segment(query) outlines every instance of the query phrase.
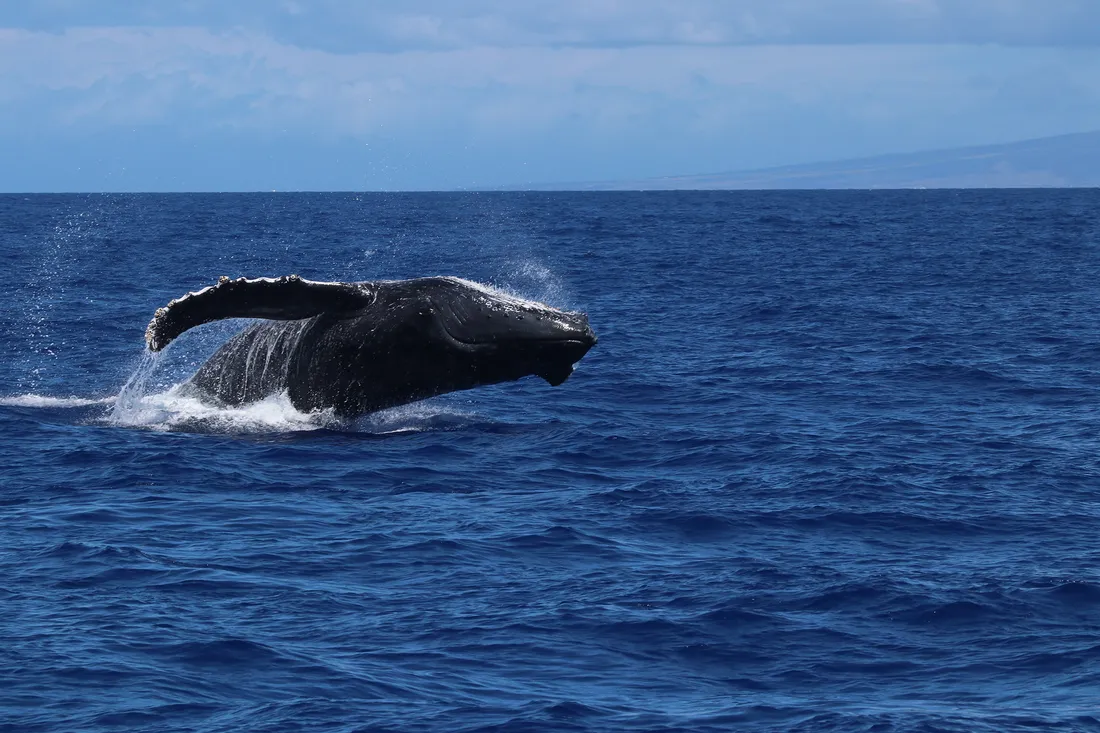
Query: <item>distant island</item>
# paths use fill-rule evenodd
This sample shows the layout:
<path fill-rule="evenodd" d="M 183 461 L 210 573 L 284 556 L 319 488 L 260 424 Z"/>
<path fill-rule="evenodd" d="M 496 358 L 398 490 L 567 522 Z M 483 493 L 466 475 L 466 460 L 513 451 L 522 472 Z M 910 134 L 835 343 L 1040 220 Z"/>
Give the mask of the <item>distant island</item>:
<path fill-rule="evenodd" d="M 892 155 L 744 171 L 698 175 L 687 175 L 632 180 L 509 186 L 511 190 L 725 190 L 796 189 L 1000 188 L 1100 187 L 1100 131 L 1034 139 L 1011 143 Z"/>

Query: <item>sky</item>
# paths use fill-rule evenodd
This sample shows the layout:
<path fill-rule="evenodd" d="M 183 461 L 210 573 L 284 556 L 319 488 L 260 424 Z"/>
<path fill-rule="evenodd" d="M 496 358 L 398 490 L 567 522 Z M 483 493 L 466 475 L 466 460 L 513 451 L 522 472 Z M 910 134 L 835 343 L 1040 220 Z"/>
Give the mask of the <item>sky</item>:
<path fill-rule="evenodd" d="M 1015 140 L 1100 129 L 1100 3 L 1096 0 L 156 0 L 2 0 L 0 21 L 0 191 L 448 190 L 553 182 L 597 181 L 719 172 Z"/>

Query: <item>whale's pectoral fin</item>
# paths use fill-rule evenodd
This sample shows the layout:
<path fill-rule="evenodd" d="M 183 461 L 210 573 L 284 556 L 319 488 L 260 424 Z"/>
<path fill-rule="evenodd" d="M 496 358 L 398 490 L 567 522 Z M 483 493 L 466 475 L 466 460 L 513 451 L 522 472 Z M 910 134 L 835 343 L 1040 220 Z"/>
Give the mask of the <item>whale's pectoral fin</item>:
<path fill-rule="evenodd" d="M 158 309 L 145 334 L 147 346 L 153 351 L 159 351 L 187 329 L 212 321 L 229 318 L 261 318 L 279 320 L 299 320 L 323 314 L 351 314 L 370 304 L 375 296 L 367 283 L 335 283 L 311 281 L 292 275 L 275 279 L 262 278 L 253 280 L 221 278 L 218 284 L 183 296 Z"/>

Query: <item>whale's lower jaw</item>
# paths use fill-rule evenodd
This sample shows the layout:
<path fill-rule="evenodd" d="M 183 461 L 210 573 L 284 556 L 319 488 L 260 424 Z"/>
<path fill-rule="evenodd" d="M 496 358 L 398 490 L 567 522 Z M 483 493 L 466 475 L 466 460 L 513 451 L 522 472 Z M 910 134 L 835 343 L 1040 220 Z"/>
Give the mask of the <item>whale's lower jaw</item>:
<path fill-rule="evenodd" d="M 543 379 L 550 385 L 555 387 L 559 386 L 567 380 L 574 370 L 574 366 L 571 364 L 557 367 L 553 367 L 537 372 L 537 376 Z"/>

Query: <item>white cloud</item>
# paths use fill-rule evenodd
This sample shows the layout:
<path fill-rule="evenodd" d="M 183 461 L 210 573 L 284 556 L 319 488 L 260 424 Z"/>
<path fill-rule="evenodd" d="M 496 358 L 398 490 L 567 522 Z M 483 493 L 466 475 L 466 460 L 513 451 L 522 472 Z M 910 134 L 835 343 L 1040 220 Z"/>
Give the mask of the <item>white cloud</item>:
<path fill-rule="evenodd" d="M 311 151 L 341 149 L 345 162 L 365 148 L 394 169 L 410 171 L 399 185 L 438 186 L 530 180 L 571 180 L 716 171 L 973 143 L 996 142 L 1100 127 L 1100 48 L 1009 47 L 929 44 L 724 44 L 711 41 L 721 30 L 702 15 L 676 30 L 683 42 L 612 45 L 593 43 L 553 44 L 532 35 L 529 44 L 488 42 L 506 32 L 483 18 L 472 2 L 467 26 L 431 21 L 431 14 L 385 34 L 436 38 L 401 49 L 339 52 L 301 45 L 235 24 L 220 30 L 200 26 L 74 27 L 59 32 L 0 29 L 0 145 L 48 151 L 63 139 L 77 151 L 109 143 L 130 169 L 128 134 L 146 140 L 145 157 L 170 149 L 205 152 L 208 160 L 228 159 L 244 139 L 255 161 L 298 159 L 313 167 L 317 187 L 349 185 L 326 182 L 330 163 Z M 609 0 L 567 7 L 590 28 L 618 17 L 623 5 Z M 944 13 L 944 2 L 896 0 L 894 9 L 922 19 Z M 794 31 L 759 13 L 739 26 L 763 36 Z M 628 34 L 637 39 L 662 27 L 654 14 L 638 18 Z M 320 6 L 299 0 L 293 9 L 305 15 Z M 165 166 L 187 164 L 166 157 Z M 295 181 L 289 162 L 285 180 Z"/>
<path fill-rule="evenodd" d="M 349 0 L 236 0 L 159 0 L 155 4 L 144 0 L 7 0 L 0 8 L 0 25 L 51 30 L 90 25 L 197 26 L 218 30 L 237 28 L 268 34 L 289 44 L 342 52 L 456 48 L 483 46 L 569 45 L 611 47 L 660 44 L 889 43 L 942 43 L 1026 45 L 1100 45 L 1100 4 L 1094 0 L 676 0 L 383 0 L 356 2 Z"/>
<path fill-rule="evenodd" d="M 301 129 L 316 135 L 371 136 L 381 127 L 401 126 L 407 130 L 459 129 L 486 134 L 507 134 L 506 125 L 542 130 L 573 120 L 598 131 L 626 124 L 659 124 L 662 119 L 698 118 L 700 126 L 715 129 L 723 119 L 735 130 L 738 118 L 791 108 L 822 109 L 851 120 L 922 117 L 934 125 L 935 115 L 969 109 L 977 113 L 988 89 L 1036 92 L 1029 79 L 1041 72 L 1050 87 L 1075 96 L 1087 109 L 1097 106 L 1100 50 L 982 49 L 952 46 L 648 46 L 620 49 L 528 46 L 337 54 L 280 43 L 260 34 L 238 31 L 219 33 L 198 28 L 84 29 L 55 34 L 15 30 L 0 31 L 0 100 L 28 107 L 48 91 L 54 116 L 34 123 L 98 126 L 184 119 L 199 126 L 264 130 Z"/>

